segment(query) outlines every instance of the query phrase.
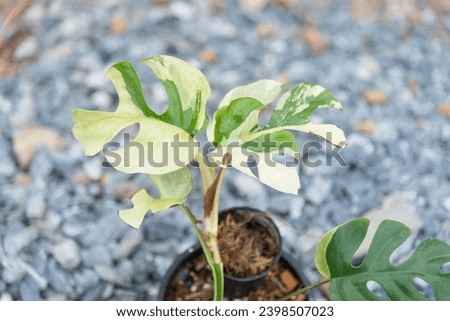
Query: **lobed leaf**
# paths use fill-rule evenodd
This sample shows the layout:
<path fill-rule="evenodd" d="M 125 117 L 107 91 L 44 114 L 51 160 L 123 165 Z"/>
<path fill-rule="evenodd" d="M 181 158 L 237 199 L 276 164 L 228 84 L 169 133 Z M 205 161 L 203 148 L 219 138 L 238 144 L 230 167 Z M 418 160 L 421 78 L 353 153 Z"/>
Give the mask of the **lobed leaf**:
<path fill-rule="evenodd" d="M 441 272 L 441 267 L 450 261 L 450 245 L 435 239 L 428 239 L 422 242 L 409 259 L 396 267 L 390 263 L 390 258 L 394 250 L 404 242 L 411 233 L 410 229 L 401 223 L 389 220 L 383 221 L 378 227 L 363 263 L 358 266 L 353 266 L 351 262 L 353 256 L 365 237 L 369 223 L 368 219 L 360 218 L 350 221 L 328 232 L 321 240 L 316 250 L 315 262 L 318 271 L 331 280 L 330 289 L 330 295 L 333 300 L 379 300 L 383 299 L 367 289 L 367 281 L 374 281 L 381 285 L 391 300 L 428 300 L 414 285 L 413 278 L 419 277 L 429 284 L 437 300 L 450 300 L 450 274 Z"/>
<path fill-rule="evenodd" d="M 208 121 L 205 111 L 205 104 L 210 95 L 210 89 L 205 77 L 198 69 L 179 59 L 167 56 L 156 56 L 144 60 L 145 64 L 151 67 L 166 89 L 169 99 L 169 105 L 166 111 L 161 115 L 156 114 L 148 105 L 144 97 L 140 80 L 133 66 L 127 61 L 114 64 L 105 75 L 113 82 L 118 94 L 119 102 L 116 112 L 92 111 L 77 109 L 73 111 L 74 126 L 73 130 L 74 136 L 83 144 L 86 155 L 93 155 L 97 153 L 121 131 L 127 127 L 139 123 L 139 131 L 135 139 L 127 146 L 105 155 L 108 161 L 118 170 L 129 173 L 165 174 L 176 170 L 192 161 L 197 151 L 196 144 L 191 136 L 204 128 Z M 193 148 L 178 148 L 188 144 Z"/>
<path fill-rule="evenodd" d="M 207 101 L 211 94 L 210 87 L 203 73 L 192 65 L 180 59 L 174 57 L 162 55 L 152 57 L 142 60 L 143 63 L 150 67 L 161 82 L 167 93 L 169 102 L 167 110 L 161 115 L 161 119 L 182 129 L 191 134 L 195 134 L 204 129 L 208 121 L 205 110 Z"/>
<path fill-rule="evenodd" d="M 176 205 L 180 205 L 184 203 L 185 199 L 192 189 L 192 179 L 189 170 L 186 168 L 182 168 L 178 170 L 164 175 L 150 175 L 150 177 L 158 188 L 160 193 L 160 198 L 154 198 L 147 193 L 144 189 L 141 190 L 132 197 L 133 208 L 121 211 L 119 211 L 119 216 L 123 221 L 136 229 L 140 227 L 144 218 L 148 211 L 155 213 Z"/>
<path fill-rule="evenodd" d="M 258 117 L 261 110 L 278 96 L 284 85 L 270 80 L 263 80 L 235 88 L 225 95 L 207 131 L 209 140 L 213 141 L 218 150 L 233 155 L 231 165 L 242 172 L 277 190 L 297 195 L 300 185 L 297 170 L 272 161 L 275 154 L 282 152 L 295 157 L 299 155 L 299 148 L 295 138 L 288 130 L 308 132 L 324 138 L 338 147 L 344 147 L 346 143 L 345 136 L 342 130 L 333 124 L 315 124 L 310 122 L 310 114 L 318 109 L 326 106 L 341 109 L 342 105 L 331 93 L 322 87 L 311 83 L 303 83 L 296 86 L 289 91 L 282 95 L 267 125 L 261 128 L 258 124 Z M 257 159 L 258 177 L 247 167 L 247 160 L 250 155 Z M 213 159 L 219 161 L 224 154 L 220 154 Z"/>

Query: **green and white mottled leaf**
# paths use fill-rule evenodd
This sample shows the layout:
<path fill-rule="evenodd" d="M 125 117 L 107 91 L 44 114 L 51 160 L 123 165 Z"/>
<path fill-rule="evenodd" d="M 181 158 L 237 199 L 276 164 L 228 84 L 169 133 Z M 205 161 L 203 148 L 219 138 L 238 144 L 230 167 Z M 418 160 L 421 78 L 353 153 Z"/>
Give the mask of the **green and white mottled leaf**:
<path fill-rule="evenodd" d="M 216 162 L 220 162 L 224 154 L 229 153 L 231 156 L 231 161 L 230 165 L 241 172 L 253 178 L 258 179 L 264 184 L 279 191 L 286 193 L 297 195 L 300 187 L 300 181 L 296 167 L 288 166 L 274 161 L 273 156 L 278 153 L 257 153 L 237 146 L 233 147 L 227 146 L 226 150 L 218 149 L 211 152 L 208 156 Z M 258 172 L 258 177 L 253 173 L 249 167 L 248 160 L 251 155 L 255 159 Z"/>
<path fill-rule="evenodd" d="M 261 159 L 258 165 L 258 179 L 265 184 L 280 191 L 297 194 L 300 183 L 296 169 L 287 167 L 282 164 L 264 161 L 264 159 L 272 159 L 273 155 L 282 151 L 287 154 L 298 158 L 299 148 L 295 138 L 288 130 L 301 131 L 317 135 L 339 147 L 344 147 L 346 143 L 345 135 L 340 128 L 332 124 L 315 124 L 310 122 L 310 114 L 321 107 L 330 107 L 342 109 L 342 105 L 331 93 L 322 87 L 312 83 L 303 83 L 296 86 L 289 91 L 282 95 L 267 125 L 261 128 L 258 124 L 258 117 L 261 109 L 274 100 L 281 91 L 284 85 L 280 83 L 268 80 L 264 80 L 233 89 L 224 97 L 207 130 L 208 137 L 218 149 L 214 154 L 219 153 L 214 159 L 220 161 L 224 151 L 233 155 L 231 165 L 247 175 L 255 177 L 251 170 L 246 166 L 248 155 Z M 231 146 L 235 146 L 232 152 L 230 152 Z"/>
<path fill-rule="evenodd" d="M 143 221 L 146 214 L 150 211 L 156 213 L 173 206 L 183 204 L 185 200 L 192 188 L 192 179 L 189 170 L 186 168 L 182 168 L 177 171 L 162 175 L 150 175 L 151 180 L 153 181 L 158 188 L 160 193 L 160 198 L 154 198 L 147 193 L 144 189 L 141 190 L 132 197 L 133 208 L 121 211 L 119 211 L 119 215 L 122 220 L 134 228 L 139 228 Z"/>
<path fill-rule="evenodd" d="M 343 107 L 339 101 L 326 89 L 314 83 L 309 82 L 299 84 L 284 94 L 282 96 L 273 113 L 271 118 L 265 128 L 271 128 L 302 125 L 310 122 L 310 115 L 319 108 L 326 107 L 330 107 L 342 110 Z"/>
<path fill-rule="evenodd" d="M 114 84 L 119 96 L 119 104 L 115 112 L 95 111 L 76 109 L 73 112 L 74 127 L 73 134 L 83 145 L 86 155 L 92 156 L 97 153 L 123 129 L 134 124 L 139 124 L 139 132 L 132 142 L 129 149 L 125 146 L 111 153 L 105 155 L 108 161 L 118 170 L 129 173 L 164 174 L 179 169 L 181 164 L 187 164 L 193 159 L 196 149 L 189 152 L 188 148 L 173 148 L 172 143 L 178 141 L 185 144 L 194 142 L 189 133 L 184 130 L 161 119 L 161 115 L 156 115 L 150 108 L 145 101 L 139 79 L 132 65 L 126 61 L 111 66 L 106 75 Z"/>
<path fill-rule="evenodd" d="M 315 260 L 317 268 L 322 274 L 331 280 L 330 287 L 330 295 L 332 300 L 379 300 L 383 299 L 370 291 L 367 286 L 367 281 L 374 281 L 381 285 L 391 300 L 424 300 L 428 299 L 413 285 L 413 279 L 417 277 L 422 279 L 429 284 L 437 300 L 450 300 L 450 273 L 441 272 L 441 267 L 450 262 L 450 245 L 435 239 L 428 239 L 422 242 L 409 259 L 397 266 L 390 264 L 390 258 L 394 250 L 402 244 L 412 234 L 408 227 L 399 222 L 388 220 L 382 222 L 376 232 L 366 256 L 362 264 L 358 266 L 353 266 L 351 260 L 366 235 L 369 223 L 368 219 L 359 218 L 350 221 L 334 229 L 325 235 L 317 247 Z"/>
<path fill-rule="evenodd" d="M 281 151 L 285 154 L 298 158 L 299 154 L 299 148 L 298 143 L 294 135 L 287 131 L 280 131 L 271 133 L 261 136 L 253 140 L 247 141 L 243 144 L 243 148 L 256 153 L 270 153 L 281 152 Z"/>
<path fill-rule="evenodd" d="M 230 141 L 237 141 L 239 137 L 248 133 L 258 125 L 258 117 L 259 113 L 265 106 L 273 101 L 279 94 L 284 86 L 284 84 L 271 80 L 266 79 L 258 81 L 246 85 L 237 87 L 228 92 L 221 101 L 207 132 L 209 141 L 223 145 Z"/>
<path fill-rule="evenodd" d="M 205 128 L 208 121 L 205 110 L 206 103 L 211 94 L 210 87 L 203 73 L 192 65 L 180 59 L 163 55 L 151 57 L 141 61 L 151 68 L 164 87 L 168 96 L 168 109 L 161 115 L 161 119 L 167 122 L 183 129 L 190 134 L 195 134 Z"/>
<path fill-rule="evenodd" d="M 233 100 L 240 98 L 251 98 L 255 99 L 259 101 L 264 105 L 268 105 L 278 96 L 285 85 L 279 82 L 273 80 L 267 79 L 263 79 L 246 85 L 236 87 L 228 92 L 221 101 L 219 105 L 220 107 L 229 105 Z"/>

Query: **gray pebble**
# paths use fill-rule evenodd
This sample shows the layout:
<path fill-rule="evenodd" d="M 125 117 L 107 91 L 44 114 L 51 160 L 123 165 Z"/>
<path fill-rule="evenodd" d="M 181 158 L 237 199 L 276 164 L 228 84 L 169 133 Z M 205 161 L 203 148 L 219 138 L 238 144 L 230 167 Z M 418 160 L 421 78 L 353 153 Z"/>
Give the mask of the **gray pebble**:
<path fill-rule="evenodd" d="M 33 58 L 38 54 L 39 46 L 39 42 L 37 38 L 33 36 L 30 36 L 19 45 L 14 52 L 14 59 L 18 61 L 24 60 L 26 59 Z"/>
<path fill-rule="evenodd" d="M 6 233 L 3 238 L 3 246 L 6 254 L 11 255 L 16 255 L 23 249 L 29 246 L 38 238 L 39 234 L 35 228 L 31 227 L 26 228 L 22 227 L 13 229 L 12 229 Z"/>
<path fill-rule="evenodd" d="M 110 252 L 106 247 L 102 246 L 98 246 L 89 249 L 82 252 L 82 257 L 83 265 L 89 267 L 93 267 L 97 265 L 103 265 L 108 266 L 112 265 L 112 257 Z"/>
<path fill-rule="evenodd" d="M 20 285 L 20 290 L 21 300 L 28 301 L 38 301 L 42 299 L 39 288 L 35 281 L 32 277 L 28 277 L 24 279 L 24 280 Z"/>
<path fill-rule="evenodd" d="M 53 246 L 52 251 L 53 256 L 60 265 L 64 268 L 68 270 L 73 270 L 77 268 L 81 261 L 79 248 L 76 242 L 71 239 L 65 239 L 59 243 L 58 243 Z"/>

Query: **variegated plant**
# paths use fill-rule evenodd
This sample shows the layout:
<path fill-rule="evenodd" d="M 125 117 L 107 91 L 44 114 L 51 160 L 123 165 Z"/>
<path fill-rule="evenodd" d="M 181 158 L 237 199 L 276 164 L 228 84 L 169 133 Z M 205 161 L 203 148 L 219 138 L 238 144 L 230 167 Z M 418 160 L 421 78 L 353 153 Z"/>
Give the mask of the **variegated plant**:
<path fill-rule="evenodd" d="M 159 190 L 160 198 L 151 197 L 143 188 L 131 198 L 134 207 L 119 212 L 121 219 L 138 229 L 148 211 L 156 213 L 173 206 L 180 205 L 188 216 L 196 232 L 214 276 L 214 300 L 221 300 L 223 296 L 223 267 L 217 242 L 218 224 L 218 202 L 222 180 L 226 168 L 230 166 L 281 192 L 297 194 L 300 186 L 297 168 L 287 166 L 274 160 L 275 155 L 282 153 L 299 157 L 299 146 L 291 131 L 302 131 L 322 137 L 338 147 L 344 147 L 346 143 L 343 131 L 334 124 L 315 124 L 311 122 L 311 114 L 319 108 L 330 107 L 342 110 L 342 105 L 329 91 L 314 83 L 301 83 L 282 94 L 267 124 L 263 126 L 258 125 L 259 114 L 281 94 L 285 85 L 274 80 L 262 80 L 230 90 L 223 98 L 210 123 L 206 114 L 206 103 L 211 93 L 209 85 L 204 75 L 197 69 L 183 60 L 168 56 L 155 56 L 141 61 L 151 68 L 164 87 L 168 97 L 168 108 L 161 114 L 156 113 L 146 101 L 140 80 L 132 64 L 125 61 L 113 65 L 106 74 L 117 90 L 119 101 L 117 109 L 113 112 L 75 109 L 73 113 L 74 124 L 73 135 L 83 144 L 86 155 L 93 155 L 99 152 L 124 129 L 132 125 L 139 125 L 139 131 L 131 144 L 141 146 L 133 149 L 123 146 L 112 153 L 104 151 L 105 157 L 117 170 L 128 173 L 146 173 Z M 204 214 L 200 221 L 187 206 L 186 200 L 192 188 L 192 179 L 188 166 L 194 159 L 198 162 L 204 190 Z M 216 148 L 207 155 L 201 153 L 196 136 L 206 129 L 209 140 Z M 257 161 L 257 176 L 248 165 L 250 155 Z M 180 148 L 181 144 L 191 148 Z"/>

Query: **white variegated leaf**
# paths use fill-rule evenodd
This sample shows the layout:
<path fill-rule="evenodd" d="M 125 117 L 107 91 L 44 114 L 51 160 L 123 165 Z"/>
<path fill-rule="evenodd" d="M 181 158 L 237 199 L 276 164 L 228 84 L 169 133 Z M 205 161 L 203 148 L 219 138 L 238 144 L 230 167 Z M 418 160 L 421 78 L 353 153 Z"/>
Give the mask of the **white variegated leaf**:
<path fill-rule="evenodd" d="M 173 206 L 183 204 L 185 199 L 192 189 L 192 179 L 189 170 L 186 168 L 182 168 L 174 172 L 163 175 L 150 175 L 150 177 L 158 188 L 160 193 L 160 198 L 155 198 L 151 196 L 143 189 L 134 195 L 131 199 L 133 204 L 133 208 L 121 211 L 119 211 L 119 215 L 122 220 L 134 228 L 139 228 L 143 221 L 146 214 L 150 211 L 156 213 Z"/>
<path fill-rule="evenodd" d="M 253 178 L 258 179 L 264 184 L 279 191 L 286 193 L 297 195 L 300 187 L 300 180 L 298 174 L 297 167 L 290 167 L 275 161 L 273 157 L 276 153 L 260 153 L 252 152 L 247 149 L 237 147 L 226 150 L 215 150 L 209 154 L 209 157 L 220 165 L 223 155 L 228 152 L 231 156 L 231 161 L 230 165 L 241 172 Z M 258 173 L 258 177 L 253 173 L 249 167 L 248 160 L 251 155 L 255 159 Z"/>

